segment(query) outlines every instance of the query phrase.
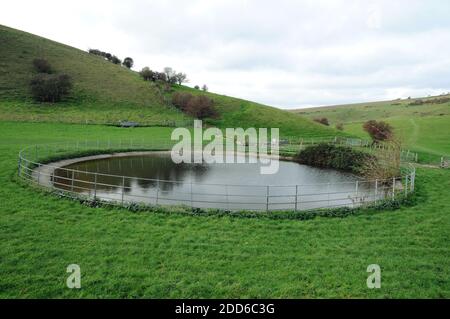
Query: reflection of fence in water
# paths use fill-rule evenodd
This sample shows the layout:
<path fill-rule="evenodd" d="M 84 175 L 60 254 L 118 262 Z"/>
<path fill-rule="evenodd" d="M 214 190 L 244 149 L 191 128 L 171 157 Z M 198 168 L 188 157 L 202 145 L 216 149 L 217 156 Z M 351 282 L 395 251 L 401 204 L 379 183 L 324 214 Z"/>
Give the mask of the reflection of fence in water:
<path fill-rule="evenodd" d="M 122 141 L 90 142 L 86 141 L 59 145 L 44 145 L 27 148 L 20 153 L 19 160 L 19 176 L 31 182 L 44 186 L 71 196 L 80 196 L 90 199 L 99 199 L 112 202 L 119 205 L 134 202 L 155 205 L 184 205 L 199 208 L 213 208 L 229 210 L 258 210 L 263 211 L 286 210 L 305 210 L 323 208 L 346 207 L 355 207 L 387 199 L 394 199 L 400 196 L 405 196 L 414 191 L 415 170 L 411 169 L 401 177 L 390 180 L 378 180 L 306 185 L 288 185 L 284 186 L 264 185 L 234 185 L 191 183 L 167 180 L 142 178 L 99 173 L 56 167 L 38 162 L 40 158 L 57 158 L 65 154 L 87 151 L 128 150 L 169 150 L 172 144 L 160 141 L 154 141 L 147 143 L 140 141 L 130 141 L 126 144 Z"/>

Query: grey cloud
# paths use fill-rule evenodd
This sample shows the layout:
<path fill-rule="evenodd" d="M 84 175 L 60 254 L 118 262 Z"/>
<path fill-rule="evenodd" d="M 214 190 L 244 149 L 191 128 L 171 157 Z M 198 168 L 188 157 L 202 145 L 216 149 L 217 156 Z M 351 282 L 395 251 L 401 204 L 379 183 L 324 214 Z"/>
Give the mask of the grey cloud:
<path fill-rule="evenodd" d="M 212 91 L 282 107 L 292 107 L 331 104 L 389 98 L 404 94 L 419 95 L 436 92 L 449 87 L 450 25 L 450 2 L 435 0 L 428 1 L 412 0 L 389 1 L 385 0 L 317 0 L 243 1 L 237 2 L 224 0 L 162 1 L 80 1 L 61 6 L 46 0 L 35 4 L 17 0 L 8 5 L 12 8 L 0 12 L 0 19 L 4 24 L 42 35 L 80 48 L 97 47 L 113 52 L 121 56 L 130 55 L 135 59 L 137 69 L 147 65 L 158 70 L 167 65 L 188 73 L 191 85 L 207 83 Z M 56 19 L 45 19 L 46 15 Z"/>

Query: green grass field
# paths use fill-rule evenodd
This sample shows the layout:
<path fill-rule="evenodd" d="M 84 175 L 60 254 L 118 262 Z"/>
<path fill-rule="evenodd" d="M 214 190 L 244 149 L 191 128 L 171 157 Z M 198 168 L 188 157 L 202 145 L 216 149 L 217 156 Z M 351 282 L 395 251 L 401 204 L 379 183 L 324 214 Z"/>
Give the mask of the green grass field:
<path fill-rule="evenodd" d="M 38 190 L 17 178 L 18 153 L 24 147 L 35 144 L 100 139 L 133 139 L 148 138 L 169 139 L 172 128 L 166 126 L 193 121 L 164 101 L 175 91 L 188 91 L 194 94 L 205 94 L 184 86 L 173 86 L 171 92 L 161 93 L 155 85 L 142 81 L 138 74 L 76 49 L 0 25 L 0 298 L 145 298 L 325 298 L 450 298 L 450 203 L 448 199 L 450 184 L 450 170 L 418 167 L 414 203 L 395 210 L 365 209 L 344 218 L 319 217 L 308 220 L 283 220 L 222 216 L 196 216 L 168 211 L 135 213 L 121 208 L 94 208 Z M 298 115 L 248 101 L 206 92 L 213 98 L 222 118 L 207 122 L 220 127 L 280 127 L 282 136 L 326 137 L 338 134 L 362 136 L 361 123 L 370 118 L 386 119 L 393 124 L 408 146 L 427 155 L 449 154 L 449 103 L 408 106 L 409 101 L 372 103 L 335 108 L 303 111 Z M 36 57 L 45 57 L 57 71 L 71 74 L 75 84 L 73 94 L 64 103 L 52 104 L 33 103 L 27 85 L 33 74 L 31 61 Z M 378 263 L 382 269 L 382 289 L 371 290 L 366 287 L 367 267 Z M 82 276 L 82 288 L 73 290 L 66 287 L 68 264 L 80 264 Z M 334 123 L 344 122 L 345 132 L 339 132 L 310 120 L 323 114 Z M 126 129 L 99 124 L 116 123 L 120 120 L 133 120 L 153 127 Z"/>
<path fill-rule="evenodd" d="M 203 298 L 284 297 L 401 298 L 405 297 L 450 298 L 450 255 L 448 226 L 450 222 L 450 204 L 448 200 L 448 190 L 450 186 L 450 170 L 419 169 L 417 183 L 418 194 L 416 205 L 393 211 L 365 211 L 358 215 L 344 218 L 317 218 L 309 221 L 254 219 L 231 217 L 201 217 L 156 213 L 132 213 L 123 209 L 89 208 L 78 203 L 34 190 L 16 180 L 17 154 L 21 147 L 35 143 L 77 140 L 99 135 L 115 138 L 167 137 L 171 129 L 162 128 L 123 129 L 105 126 L 57 124 L 0 122 L 0 183 L 1 212 L 0 253 L 0 297 L 9 297 L 74 297 L 117 297 L 122 298 L 145 297 L 196 297 Z M 65 287 L 66 267 L 73 262 L 79 264 L 82 272 L 82 289 L 74 291 Z M 370 290 L 366 287 L 367 265 L 377 263 L 382 267 L 382 290 Z"/>
<path fill-rule="evenodd" d="M 439 98 L 448 98 L 449 96 L 423 98 L 424 103 L 421 105 L 411 105 L 416 99 L 379 102 L 325 107 L 310 109 L 301 109 L 294 112 L 313 119 L 319 117 L 327 117 L 331 123 L 331 127 L 339 123 L 343 123 L 345 132 L 352 135 L 368 138 L 362 127 L 363 123 L 368 120 L 383 120 L 389 123 L 394 127 L 396 136 L 400 138 L 405 147 L 417 152 L 420 154 L 419 159 L 436 162 L 442 156 L 450 157 L 450 101 L 443 103 L 432 103 Z"/>

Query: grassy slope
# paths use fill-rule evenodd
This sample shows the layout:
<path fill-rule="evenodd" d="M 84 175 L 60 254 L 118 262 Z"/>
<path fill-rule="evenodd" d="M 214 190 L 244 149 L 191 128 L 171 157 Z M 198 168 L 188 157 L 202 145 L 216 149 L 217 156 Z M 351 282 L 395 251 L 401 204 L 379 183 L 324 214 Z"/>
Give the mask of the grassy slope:
<path fill-rule="evenodd" d="M 421 153 L 425 153 L 450 156 L 450 143 L 448 142 L 450 138 L 450 102 L 439 104 L 428 103 L 437 97 L 423 98 L 426 103 L 422 105 L 409 105 L 413 100 L 390 101 L 325 107 L 296 110 L 295 112 L 310 118 L 322 117 L 327 117 L 333 125 L 339 123 L 344 123 L 344 128 L 347 133 L 364 137 L 368 135 L 362 130 L 362 125 L 365 121 L 373 119 L 384 120 L 392 124 L 407 146 L 412 149 Z"/>
<path fill-rule="evenodd" d="M 39 193 L 16 182 L 17 153 L 22 146 L 43 142 L 78 140 L 98 135 L 114 138 L 165 137 L 171 132 L 166 128 L 121 129 L 112 127 L 57 124 L 0 122 L 0 202 L 0 297 L 289 297 L 450 297 L 450 257 L 449 241 L 450 205 L 447 198 L 450 185 L 450 170 L 419 169 L 417 183 L 419 197 L 417 205 L 390 212 L 367 212 L 362 215 L 339 219 L 321 218 L 305 221 L 201 217 L 147 213 L 134 214 L 124 210 L 88 208 L 74 202 Z M 67 264 L 79 263 L 82 273 L 82 290 L 72 290 L 65 287 Z M 370 290 L 366 288 L 367 265 L 378 262 L 382 268 L 382 290 Z"/>
<path fill-rule="evenodd" d="M 271 107 L 244 100 L 211 93 L 205 93 L 213 99 L 218 110 L 221 114 L 221 118 L 217 120 L 209 120 L 210 123 L 220 127 L 271 127 L 280 128 L 280 132 L 285 136 L 300 136 L 304 137 L 315 136 L 313 137 L 343 135 L 337 131 L 316 123 L 303 117 L 284 111 Z M 206 94 L 198 90 L 183 86 L 174 86 L 174 91 L 179 91 L 188 92 L 192 94 Z"/>
<path fill-rule="evenodd" d="M 0 120 L 35 121 L 82 123 L 116 123 L 120 120 L 133 120 L 145 124 L 165 125 L 169 122 L 186 123 L 187 118 L 177 110 L 164 102 L 162 91 L 152 83 L 143 81 L 136 72 L 131 71 L 80 50 L 27 33 L 2 26 L 0 27 Z M 336 131 L 319 125 L 299 116 L 274 108 L 239 99 L 209 93 L 222 115 L 222 120 L 214 122 L 222 127 L 280 127 L 282 135 L 311 136 L 334 136 Z M 32 103 L 29 93 L 28 84 L 33 74 L 32 60 L 37 57 L 46 58 L 57 71 L 67 73 L 73 77 L 75 85 L 74 93 L 68 101 L 57 105 Z M 185 87 L 175 86 L 173 90 L 187 90 L 198 94 L 201 92 Z"/>
<path fill-rule="evenodd" d="M 122 119 L 136 120 L 146 123 L 158 123 L 167 120 L 181 120 L 185 117 L 174 108 L 164 105 L 162 97 L 158 95 L 156 90 L 150 88 L 148 83 L 143 82 L 137 74 L 133 72 L 77 49 L 42 38 L 31 34 L 0 26 L 0 93 L 0 119 L 5 120 L 54 121 L 82 123 L 86 121 L 95 123 L 116 122 Z M 30 97 L 28 84 L 34 73 L 32 62 L 35 57 L 46 58 L 57 72 L 63 72 L 69 74 L 74 80 L 74 91 L 70 99 L 64 103 L 55 105 L 33 103 Z"/>

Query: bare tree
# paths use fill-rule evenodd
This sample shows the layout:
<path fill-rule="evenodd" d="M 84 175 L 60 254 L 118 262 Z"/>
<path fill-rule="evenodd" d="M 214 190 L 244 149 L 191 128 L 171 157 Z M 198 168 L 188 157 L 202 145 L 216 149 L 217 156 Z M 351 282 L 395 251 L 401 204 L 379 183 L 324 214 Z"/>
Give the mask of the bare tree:
<path fill-rule="evenodd" d="M 176 81 L 176 72 L 170 67 L 165 67 L 163 73 L 164 73 L 166 77 L 166 81 L 170 83 L 175 83 Z"/>
<path fill-rule="evenodd" d="M 181 85 L 183 83 L 188 82 L 187 75 L 184 73 L 180 72 L 176 74 L 175 77 L 179 85 Z"/>
<path fill-rule="evenodd" d="M 202 86 L 202 90 L 206 92 L 207 91 L 209 90 L 207 85 L 205 84 Z"/>

